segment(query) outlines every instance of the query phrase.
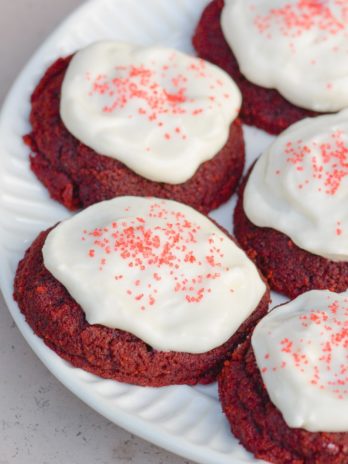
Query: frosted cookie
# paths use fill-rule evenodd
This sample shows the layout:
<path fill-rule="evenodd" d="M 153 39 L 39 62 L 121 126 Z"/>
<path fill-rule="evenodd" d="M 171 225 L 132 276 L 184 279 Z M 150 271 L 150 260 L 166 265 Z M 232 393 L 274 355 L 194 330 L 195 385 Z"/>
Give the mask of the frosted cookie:
<path fill-rule="evenodd" d="M 219 391 L 223 409 L 231 426 L 232 431 L 242 444 L 258 458 L 274 464 L 292 463 L 301 464 L 345 464 L 348 460 L 348 390 L 347 355 L 348 333 L 347 329 L 348 295 L 332 293 L 328 291 L 309 291 L 292 301 L 273 310 L 258 323 L 252 335 L 235 350 L 231 359 L 227 361 L 219 379 Z"/>
<path fill-rule="evenodd" d="M 337 114 L 306 119 L 293 125 L 280 135 L 274 142 L 261 156 L 255 164 L 241 189 L 234 215 L 234 232 L 240 244 L 259 267 L 268 280 L 273 289 L 292 297 L 310 289 L 327 289 L 339 292 L 348 288 L 348 216 L 347 212 L 348 190 L 348 114 L 346 110 Z"/>
<path fill-rule="evenodd" d="M 241 125 L 237 117 L 241 103 L 241 95 L 236 85 L 225 72 L 207 62 L 172 49 L 156 46 L 147 48 L 116 42 L 97 42 L 79 51 L 72 57 L 58 59 L 47 71 L 32 95 L 32 107 L 30 119 L 33 131 L 24 138 L 32 151 L 31 168 L 47 188 L 51 196 L 70 209 L 85 207 L 100 201 L 123 195 L 153 196 L 177 200 L 208 212 L 227 200 L 236 188 L 244 167 L 244 143 Z"/>
<path fill-rule="evenodd" d="M 225 358 L 267 311 L 270 291 L 255 266 L 229 236 L 208 218 L 187 206 L 173 201 L 134 197 L 118 197 L 92 206 L 48 231 L 41 233 L 28 250 L 16 273 L 14 296 L 29 325 L 55 352 L 74 365 L 105 378 L 147 386 L 206 383 L 214 380 Z"/>
<path fill-rule="evenodd" d="M 348 16 L 345 3 L 339 0 L 257 0 L 214 0 L 204 11 L 193 40 L 194 45 L 199 55 L 223 68 L 235 79 L 243 94 L 242 119 L 248 124 L 254 125 L 276 135 L 298 120 L 315 113 L 336 112 L 348 106 L 348 66 L 346 57 L 348 52 Z"/>

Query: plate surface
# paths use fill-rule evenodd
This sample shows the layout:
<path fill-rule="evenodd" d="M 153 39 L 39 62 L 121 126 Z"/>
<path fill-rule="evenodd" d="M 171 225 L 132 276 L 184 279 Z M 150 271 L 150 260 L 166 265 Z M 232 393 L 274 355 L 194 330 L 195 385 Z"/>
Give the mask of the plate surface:
<path fill-rule="evenodd" d="M 13 280 L 16 268 L 26 249 L 39 232 L 70 215 L 64 208 L 49 198 L 47 192 L 30 171 L 28 159 L 29 152 L 22 141 L 22 136 L 30 130 L 28 121 L 30 95 L 48 65 L 59 56 L 64 56 L 96 40 L 109 39 L 121 40 L 145 45 L 159 43 L 192 53 L 191 37 L 202 10 L 209 0 L 96 0 L 90 0 L 72 14 L 46 41 L 32 58 L 15 83 L 4 105 L 0 119 L 0 285 L 12 316 L 28 343 L 48 368 L 62 383 L 90 406 L 109 419 L 128 430 L 162 447 L 203 464 L 237 464 L 257 461 L 241 447 L 231 434 L 218 402 L 216 385 L 192 387 L 184 386 L 175 386 L 156 389 L 138 387 L 102 379 L 70 366 L 52 351 L 35 335 L 25 321 L 12 297 Z M 247 147 L 248 166 L 271 141 L 272 137 L 256 129 L 244 127 Z M 231 232 L 232 211 L 235 202 L 234 198 L 211 215 Z M 274 295 L 273 302 L 277 303 L 281 300 Z"/>

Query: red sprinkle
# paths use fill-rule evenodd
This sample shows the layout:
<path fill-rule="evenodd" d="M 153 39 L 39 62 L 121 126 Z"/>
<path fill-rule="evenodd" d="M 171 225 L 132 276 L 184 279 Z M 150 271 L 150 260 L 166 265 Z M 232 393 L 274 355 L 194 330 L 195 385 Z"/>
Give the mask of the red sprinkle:
<path fill-rule="evenodd" d="M 206 61 L 199 59 L 192 59 L 185 69 L 185 73 L 179 72 L 177 68 L 176 58 L 177 54 L 173 53 L 168 59 L 168 63 L 160 65 L 154 61 L 149 64 L 145 64 L 122 66 L 115 66 L 110 75 L 102 74 L 95 75 L 91 72 L 85 73 L 85 78 L 89 85 L 88 94 L 91 98 L 95 95 L 103 96 L 103 106 L 100 110 L 106 113 L 112 113 L 116 110 L 130 108 L 131 113 L 126 116 L 130 119 L 134 117 L 134 101 L 137 108 L 138 115 L 157 125 L 157 127 L 165 129 L 165 124 L 161 118 L 165 114 L 179 117 L 186 114 L 199 115 L 206 110 L 202 108 L 191 107 L 196 101 L 189 97 L 187 86 L 188 78 L 196 80 L 208 79 L 207 88 L 212 87 L 212 94 L 206 97 L 215 103 L 214 86 L 216 82 L 215 77 L 206 70 Z M 168 141 L 183 130 L 179 127 L 169 127 L 163 134 L 164 139 Z M 229 94 L 225 93 L 223 98 L 230 98 Z M 217 81 L 219 86 L 223 87 L 223 82 Z M 183 134 L 181 138 L 186 141 L 187 136 Z M 150 152 L 152 147 L 147 147 L 146 151 Z"/>
<path fill-rule="evenodd" d="M 136 302 L 142 302 L 139 308 L 143 310 L 154 305 L 163 286 L 169 286 L 174 293 L 181 293 L 184 300 L 188 303 L 198 303 L 203 300 L 206 294 L 211 293 L 210 283 L 221 277 L 221 272 L 230 270 L 221 263 L 224 254 L 220 248 L 225 239 L 212 233 L 209 239 L 206 255 L 201 259 L 195 255 L 195 245 L 202 227 L 188 219 L 185 214 L 179 211 L 172 211 L 165 208 L 165 201 L 151 202 L 145 216 L 131 216 L 120 221 L 112 221 L 110 227 L 96 228 L 90 231 L 85 230 L 81 233 L 87 243 L 91 243 L 94 248 L 89 249 L 88 256 L 96 261 L 99 271 L 103 272 L 111 256 L 116 254 L 118 260 L 123 261 L 126 266 L 133 270 L 134 279 L 125 286 L 126 279 L 121 273 L 114 276 L 115 281 L 123 280 L 123 291 Z M 209 272 L 204 271 L 203 265 L 209 268 Z M 151 220 L 151 226 L 147 223 Z"/>
<path fill-rule="evenodd" d="M 313 309 L 298 317 L 303 328 L 307 330 L 312 324 L 318 327 L 320 340 L 316 340 L 316 344 L 319 348 L 318 358 L 313 359 L 313 351 L 309 356 L 308 347 L 312 344 L 312 340 L 308 337 L 309 332 L 303 332 L 303 336 L 299 339 L 293 338 L 291 334 L 281 340 L 278 348 L 282 355 L 283 359 L 280 364 L 274 364 L 271 354 L 267 353 L 264 357 L 263 366 L 260 366 L 262 372 L 275 371 L 279 368 L 296 368 L 300 373 L 305 373 L 309 384 L 316 386 L 321 390 L 328 390 L 332 392 L 340 399 L 348 398 L 348 366 L 347 362 L 348 354 L 348 299 L 341 302 L 337 300 L 332 301 L 330 297 L 326 309 Z M 337 362 L 341 357 L 342 363 Z M 343 359 L 341 353 L 345 354 Z"/>
<path fill-rule="evenodd" d="M 286 145 L 285 153 L 287 156 L 287 162 L 293 165 L 298 172 L 302 172 L 305 177 L 303 182 L 297 186 L 301 189 L 311 183 L 316 182 L 318 192 L 322 192 L 333 197 L 338 190 L 342 181 L 348 174 L 348 148 L 344 140 L 343 133 L 341 130 L 337 130 L 330 135 L 328 142 L 318 144 L 314 142 L 305 145 L 301 139 L 295 142 L 289 141 Z M 311 169 L 308 173 L 308 163 Z M 278 169 L 275 174 L 279 173 Z"/>
<path fill-rule="evenodd" d="M 272 27 L 277 26 L 282 35 L 291 38 L 295 38 L 299 37 L 304 33 L 313 29 L 332 35 L 336 35 L 340 32 L 344 32 L 348 21 L 348 10 L 346 0 L 331 0 L 331 6 L 328 2 L 321 0 L 299 0 L 296 2 L 290 2 L 281 7 L 270 9 L 269 13 L 265 15 L 256 15 L 254 23 L 259 33 L 266 35 L 267 38 L 272 38 Z M 335 12 L 332 11 L 335 7 Z"/>

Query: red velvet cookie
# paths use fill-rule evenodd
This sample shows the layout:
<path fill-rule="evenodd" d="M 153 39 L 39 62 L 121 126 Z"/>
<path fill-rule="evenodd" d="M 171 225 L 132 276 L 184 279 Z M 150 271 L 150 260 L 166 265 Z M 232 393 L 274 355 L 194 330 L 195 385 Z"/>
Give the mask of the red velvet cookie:
<path fill-rule="evenodd" d="M 180 184 L 172 184 L 152 181 L 137 174 L 120 161 L 100 154 L 82 143 L 67 130 L 60 117 L 60 99 L 62 82 L 71 58 L 59 59 L 49 68 L 33 93 L 31 100 L 32 106 L 30 118 L 32 132 L 23 138 L 31 150 L 31 169 L 48 190 L 52 198 L 58 201 L 71 210 L 85 207 L 100 201 L 123 195 L 155 196 L 160 198 L 173 199 L 190 205 L 204 212 L 208 212 L 225 202 L 235 190 L 242 174 L 245 159 L 243 135 L 240 120 L 236 120 L 231 124 L 228 140 L 221 150 L 210 160 L 203 163 L 189 180 Z"/>
<path fill-rule="evenodd" d="M 102 377 L 145 386 L 162 386 L 172 384 L 187 384 L 208 383 L 215 380 L 223 362 L 234 347 L 240 343 L 262 316 L 266 314 L 269 301 L 269 290 L 267 289 L 256 309 L 243 323 L 230 339 L 222 345 L 202 354 L 157 351 L 137 337 L 125 331 L 109 328 L 98 324 L 90 325 L 86 320 L 83 310 L 71 296 L 66 289 L 45 267 L 43 263 L 42 248 L 49 230 L 40 234 L 27 251 L 23 260 L 19 263 L 14 284 L 14 296 L 28 323 L 36 334 L 42 338 L 47 345 L 63 358 L 76 366 Z"/>
<path fill-rule="evenodd" d="M 234 352 L 231 359 L 226 361 L 219 378 L 219 394 L 223 409 L 229 422 L 233 433 L 247 449 L 253 453 L 255 457 L 276 464 L 346 464 L 348 460 L 348 433 L 320 432 L 311 432 L 298 428 L 291 428 L 287 425 L 278 409 L 272 403 L 263 383 L 251 344 L 249 336 Z"/>
<path fill-rule="evenodd" d="M 348 263 L 343 261 L 333 261 L 300 248 L 285 234 L 271 228 L 255 226 L 246 215 L 243 207 L 244 189 L 249 176 L 247 176 L 240 187 L 238 200 L 234 213 L 234 233 L 240 245 L 263 273 L 272 289 L 293 298 L 306 291 L 316 289 L 326 289 L 337 292 L 345 291 L 348 287 Z"/>
<path fill-rule="evenodd" d="M 278 91 L 261 87 L 250 82 L 241 73 L 237 61 L 223 35 L 220 23 L 221 12 L 224 5 L 224 0 L 214 0 L 205 8 L 195 32 L 193 39 L 193 44 L 197 52 L 200 57 L 217 65 L 230 74 L 241 90 L 243 97 L 243 101 L 240 115 L 243 121 L 247 124 L 256 126 L 272 134 L 278 134 L 295 122 L 309 116 L 313 116 L 317 113 L 296 106 L 291 103 L 282 97 Z"/>

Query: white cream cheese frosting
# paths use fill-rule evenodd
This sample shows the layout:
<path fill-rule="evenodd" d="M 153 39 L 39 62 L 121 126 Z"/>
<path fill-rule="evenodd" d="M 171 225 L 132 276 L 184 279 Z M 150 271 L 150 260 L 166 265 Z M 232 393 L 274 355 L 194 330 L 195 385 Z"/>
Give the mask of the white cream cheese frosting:
<path fill-rule="evenodd" d="M 242 323 L 256 308 L 265 292 L 266 288 L 256 268 L 243 251 L 211 221 L 206 217 L 189 207 L 174 201 L 135 197 L 121 197 L 96 204 L 60 224 L 49 233 L 43 248 L 44 265 L 67 289 L 70 294 L 81 306 L 90 324 L 99 324 L 128 331 L 158 350 L 202 353 L 219 346 L 229 339 Z"/>
<path fill-rule="evenodd" d="M 257 161 L 249 177 L 244 194 L 244 211 L 251 222 L 260 227 L 270 227 L 287 235 L 297 245 L 304 250 L 334 261 L 348 261 L 348 111 L 345 110 L 337 114 L 305 119 L 293 125 L 276 138 Z"/>
<path fill-rule="evenodd" d="M 183 183 L 193 176 L 200 164 L 214 157 L 227 141 L 231 124 L 238 114 L 241 104 L 241 94 L 232 79 L 223 71 L 207 62 L 172 49 L 156 46 L 146 48 L 117 42 L 108 41 L 95 43 L 76 53 L 69 65 L 62 85 L 60 111 L 64 125 L 76 138 L 99 153 L 117 159 L 139 175 L 153 181 L 175 184 Z"/>
<path fill-rule="evenodd" d="M 248 80 L 263 87 L 277 89 L 287 100 L 300 107 L 320 112 L 338 111 L 348 106 L 348 11 L 346 2 L 341 0 L 225 0 L 225 5 L 222 13 L 221 22 L 223 33 L 237 60 L 241 71 Z"/>
<path fill-rule="evenodd" d="M 302 428 L 311 432 L 348 432 L 348 295 L 344 293 L 339 294 L 326 291 L 311 291 L 303 294 L 292 301 L 273 310 L 257 324 L 252 336 L 252 346 L 263 381 L 272 402 L 281 412 L 285 421 L 289 427 Z"/>

